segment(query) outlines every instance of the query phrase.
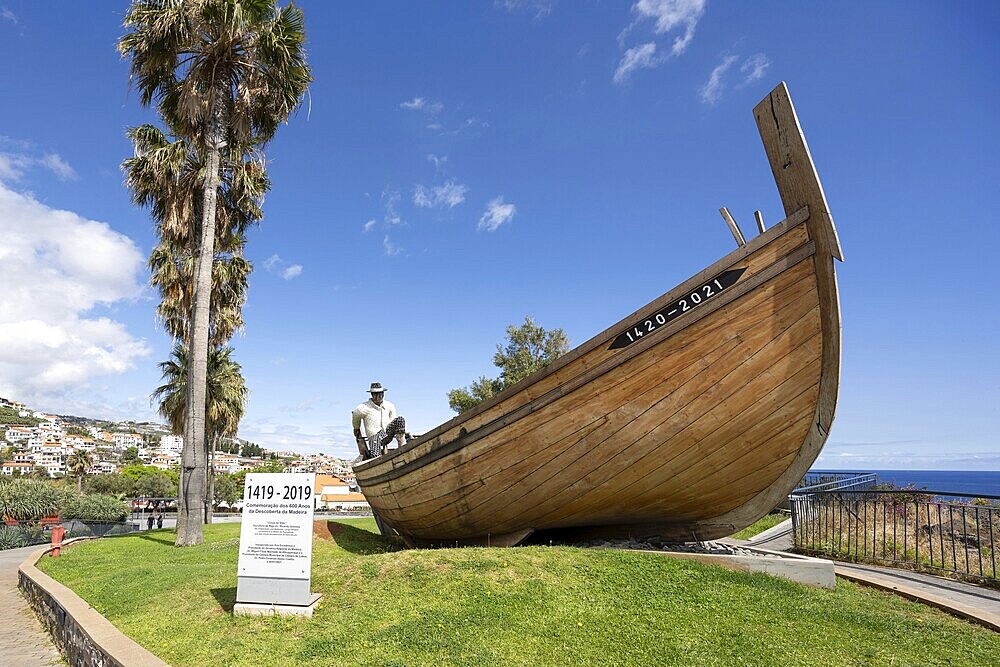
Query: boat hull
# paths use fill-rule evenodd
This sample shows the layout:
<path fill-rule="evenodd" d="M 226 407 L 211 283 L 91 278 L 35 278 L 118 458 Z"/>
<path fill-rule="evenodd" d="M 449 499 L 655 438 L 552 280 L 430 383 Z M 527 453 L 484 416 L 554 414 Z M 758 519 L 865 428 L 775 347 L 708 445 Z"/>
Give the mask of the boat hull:
<path fill-rule="evenodd" d="M 531 377 L 404 447 L 356 467 L 357 479 L 376 514 L 404 538 L 419 544 L 511 543 L 536 530 L 588 538 L 606 535 L 658 536 L 681 540 L 704 540 L 731 534 L 770 510 L 788 493 L 819 453 L 833 417 L 839 374 L 839 313 L 832 259 L 840 253 L 825 204 L 814 197 L 787 198 L 776 173 L 788 218 Z M 788 99 L 789 120 L 783 120 L 783 84 L 765 102 L 779 109 L 758 115 L 758 122 L 779 124 L 769 147 L 768 128 L 760 128 L 771 163 L 784 170 L 789 131 L 802 138 Z"/>

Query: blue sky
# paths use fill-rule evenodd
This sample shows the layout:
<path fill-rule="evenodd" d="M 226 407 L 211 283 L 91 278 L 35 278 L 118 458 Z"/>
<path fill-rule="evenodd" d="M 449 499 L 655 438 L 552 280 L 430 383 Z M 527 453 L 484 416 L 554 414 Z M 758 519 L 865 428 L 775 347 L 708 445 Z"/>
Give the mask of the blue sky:
<path fill-rule="evenodd" d="M 415 433 L 427 430 L 451 417 L 446 391 L 496 371 L 490 360 L 506 326 L 530 315 L 547 328 L 562 327 L 576 346 L 731 250 L 734 242 L 716 210 L 727 205 L 749 235 L 755 208 L 772 224 L 783 214 L 750 110 L 781 79 L 788 83 L 838 227 L 846 259 L 839 269 L 844 334 L 841 397 L 833 430 L 818 467 L 1000 469 L 1000 371 L 994 338 L 1000 325 L 995 270 L 1000 141 L 1000 6 L 995 3 L 732 3 L 673 0 L 626 2 L 513 0 L 473 3 L 333 3 L 303 0 L 314 83 L 305 105 L 267 149 L 273 189 L 246 251 L 256 266 L 246 310 L 247 331 L 233 342 L 252 393 L 241 435 L 267 446 L 354 456 L 348 417 L 372 380 L 381 381 Z M 118 166 L 131 150 L 123 128 L 156 119 L 129 91 L 127 66 L 114 51 L 126 3 L 64 3 L 0 0 L 0 385 L 0 394 L 50 411 L 108 418 L 154 419 L 149 399 L 171 345 L 152 314 L 156 304 L 143 263 L 154 241 L 147 212 L 132 207 Z"/>

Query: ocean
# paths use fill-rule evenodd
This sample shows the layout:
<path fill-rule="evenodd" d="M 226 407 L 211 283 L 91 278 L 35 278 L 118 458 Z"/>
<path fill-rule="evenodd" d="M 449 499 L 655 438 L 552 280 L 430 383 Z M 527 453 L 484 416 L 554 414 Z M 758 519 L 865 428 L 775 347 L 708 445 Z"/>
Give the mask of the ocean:
<path fill-rule="evenodd" d="M 957 471 L 935 470 L 867 470 L 858 472 L 869 472 L 878 474 L 878 483 L 891 483 L 900 487 L 911 486 L 932 491 L 1000 496 L 1000 471 Z M 829 471 L 833 472 L 856 472 L 854 471 Z"/>

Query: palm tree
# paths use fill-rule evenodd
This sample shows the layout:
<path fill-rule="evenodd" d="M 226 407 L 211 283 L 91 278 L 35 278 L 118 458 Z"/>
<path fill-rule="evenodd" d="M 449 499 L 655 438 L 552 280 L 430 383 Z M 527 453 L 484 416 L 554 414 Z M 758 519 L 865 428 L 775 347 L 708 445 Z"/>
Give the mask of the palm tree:
<path fill-rule="evenodd" d="M 193 282 L 196 247 L 190 232 L 200 217 L 201 165 L 197 153 L 189 149 L 184 139 L 170 139 L 155 126 L 145 125 L 127 130 L 136 154 L 121 164 L 135 205 L 150 208 L 161 240 L 151 253 L 148 264 L 152 274 L 152 284 L 160 290 L 161 300 L 157 312 L 167 332 L 176 340 L 187 341 L 193 303 Z M 243 257 L 246 230 L 262 218 L 261 202 L 270 185 L 261 157 L 255 154 L 248 157 L 231 154 L 227 161 L 216 213 L 216 245 L 213 262 L 210 319 L 210 345 L 223 346 L 243 325 L 242 312 L 252 265 Z"/>
<path fill-rule="evenodd" d="M 242 377 L 240 365 L 231 359 L 232 347 L 212 348 L 209 355 L 207 374 L 207 413 L 205 441 L 211 443 L 211 454 L 207 462 L 207 478 L 209 482 L 206 490 L 203 521 L 211 523 L 214 493 L 212 464 L 217 443 L 223 438 L 235 436 L 244 412 L 249 392 Z M 187 352 L 182 344 L 176 344 L 172 352 L 171 359 L 161 363 L 160 367 L 164 383 L 154 391 L 152 398 L 159 401 L 159 412 L 167 420 L 175 434 L 183 432 L 188 385 L 187 380 Z"/>
<path fill-rule="evenodd" d="M 292 4 L 280 9 L 270 0 L 134 0 L 123 21 L 127 31 L 117 46 L 130 61 L 131 74 L 144 106 L 155 102 L 161 115 L 176 134 L 190 141 L 204 158 L 200 226 L 191 233 L 197 242 L 193 271 L 192 310 L 188 339 L 190 390 L 187 395 L 176 545 L 184 546 L 203 542 L 201 522 L 190 510 L 189 503 L 205 497 L 205 456 L 206 386 L 210 331 L 210 303 L 218 195 L 222 175 L 224 151 L 265 145 L 302 100 L 312 76 L 305 59 L 303 13 Z"/>
<path fill-rule="evenodd" d="M 89 452 L 82 450 L 77 450 L 66 459 L 67 471 L 77 478 L 77 489 L 78 495 L 82 495 L 82 478 L 86 471 L 93 466 L 93 458 Z"/>
<path fill-rule="evenodd" d="M 200 181 L 195 175 L 200 168 L 197 155 L 187 150 L 183 139 L 170 140 L 157 128 L 147 125 L 128 130 L 136 155 L 122 164 L 135 204 L 151 207 L 162 240 L 153 250 L 148 262 L 152 275 L 152 284 L 159 288 L 161 299 L 157 312 L 167 331 L 177 341 L 186 346 L 192 307 L 194 252 L 182 218 L 196 214 Z M 246 229 L 262 217 L 260 201 L 269 184 L 260 159 L 253 157 L 240 161 L 230 160 L 234 168 L 226 170 L 221 195 L 217 200 L 217 242 L 213 265 L 209 343 L 215 351 L 225 344 L 243 324 L 242 312 L 252 265 L 242 257 Z M 203 458 L 207 471 L 207 494 L 210 500 L 214 492 L 213 485 L 214 441 L 206 437 L 205 446 L 210 447 L 208 456 Z M 181 422 L 174 432 L 182 434 L 185 405 L 177 407 Z M 211 523 L 213 503 L 205 504 L 205 523 Z"/>

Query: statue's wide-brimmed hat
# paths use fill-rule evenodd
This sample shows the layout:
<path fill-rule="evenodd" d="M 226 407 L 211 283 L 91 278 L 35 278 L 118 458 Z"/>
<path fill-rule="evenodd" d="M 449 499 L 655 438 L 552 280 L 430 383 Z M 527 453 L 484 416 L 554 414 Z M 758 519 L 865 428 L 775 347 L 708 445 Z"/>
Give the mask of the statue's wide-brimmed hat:
<path fill-rule="evenodd" d="M 369 390 L 368 391 L 373 394 L 376 393 L 384 393 L 387 389 L 383 388 L 380 382 L 372 382 Z"/>

